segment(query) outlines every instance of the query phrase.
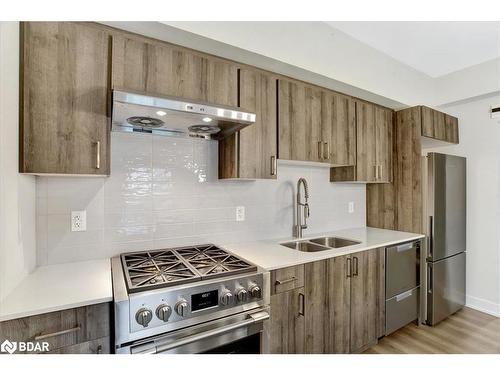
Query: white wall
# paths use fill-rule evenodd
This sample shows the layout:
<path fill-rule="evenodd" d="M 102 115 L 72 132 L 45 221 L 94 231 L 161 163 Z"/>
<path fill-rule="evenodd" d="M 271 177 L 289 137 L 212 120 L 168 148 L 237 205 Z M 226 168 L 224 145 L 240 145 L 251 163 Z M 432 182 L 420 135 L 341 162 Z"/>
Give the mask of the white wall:
<path fill-rule="evenodd" d="M 212 242 L 220 244 L 266 238 L 288 237 L 292 235 L 294 193 L 298 178 L 305 177 L 309 184 L 311 216 L 309 220 L 309 233 L 353 227 L 365 226 L 365 186 L 361 184 L 333 184 L 329 182 L 329 167 L 321 167 L 278 165 L 278 180 L 234 181 L 217 181 L 218 149 L 216 141 L 121 133 L 112 133 L 111 177 L 104 178 L 37 177 L 37 231 L 38 261 L 40 265 L 109 257 L 127 251 Z M 87 209 L 87 232 L 70 232 L 70 211 Z M 240 222 L 235 221 L 235 207 L 241 205 L 246 207 L 246 221 Z M 348 214 L 348 201 L 355 203 L 355 213 Z"/>
<path fill-rule="evenodd" d="M 467 280 L 466 291 L 467 295 L 466 304 L 472 307 L 495 315 L 500 316 L 500 165 L 500 122 L 490 119 L 489 109 L 491 105 L 500 103 L 498 95 L 444 108 L 443 109 L 459 118 L 460 145 L 425 150 L 463 156 L 467 158 Z"/>
<path fill-rule="evenodd" d="M 15 22 L 0 22 L 0 301 L 35 267 L 36 259 L 35 236 L 35 178 L 31 176 L 23 176 L 18 174 L 18 113 L 19 79 L 18 72 L 19 58 L 19 24 Z"/>

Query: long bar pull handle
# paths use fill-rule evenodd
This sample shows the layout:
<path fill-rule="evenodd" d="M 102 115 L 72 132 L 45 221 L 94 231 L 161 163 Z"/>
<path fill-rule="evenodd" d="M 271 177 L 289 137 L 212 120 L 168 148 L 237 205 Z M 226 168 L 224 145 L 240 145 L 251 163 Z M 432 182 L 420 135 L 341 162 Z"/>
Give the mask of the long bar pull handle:
<path fill-rule="evenodd" d="M 378 182 L 378 165 L 374 165 L 375 177 L 374 176 L 376 182 L 377 180 Z"/>
<path fill-rule="evenodd" d="M 275 155 L 274 155 L 270 157 L 271 165 L 271 176 L 275 176 L 277 172 L 277 159 Z"/>
<path fill-rule="evenodd" d="M 383 173 L 383 164 L 380 164 L 379 167 L 379 179 L 382 179 Z"/>
<path fill-rule="evenodd" d="M 51 333 L 44 334 L 40 334 L 34 337 L 34 340 L 41 340 L 53 337 L 59 336 L 70 333 L 78 331 L 81 329 L 80 325 L 79 325 L 72 328 L 55 332 Z"/>
<path fill-rule="evenodd" d="M 346 278 L 351 278 L 352 276 L 352 262 L 351 258 L 347 258 L 346 263 Z"/>
<path fill-rule="evenodd" d="M 354 276 L 358 276 L 359 274 L 359 261 L 358 257 L 353 257 L 354 270 L 353 275 Z"/>
<path fill-rule="evenodd" d="M 432 266 L 428 265 L 427 268 L 427 292 L 428 294 L 432 294 Z"/>
<path fill-rule="evenodd" d="M 431 257 L 432 259 L 433 251 L 433 216 L 429 216 L 429 227 L 430 225 L 429 232 L 429 242 L 428 257 Z"/>
<path fill-rule="evenodd" d="M 321 161 L 322 157 L 322 142 L 320 141 L 318 141 L 318 159 L 320 159 Z"/>
<path fill-rule="evenodd" d="M 300 301 L 299 314 L 300 316 L 304 316 L 305 314 L 305 295 L 303 293 L 299 293 L 299 303 Z"/>
<path fill-rule="evenodd" d="M 101 143 L 102 142 L 98 141 L 96 143 L 96 169 L 100 169 L 101 149 Z"/>
<path fill-rule="evenodd" d="M 297 279 L 295 278 L 297 277 L 293 276 L 291 278 L 283 280 L 277 280 L 275 281 L 275 285 L 280 285 L 288 283 L 293 282 Z"/>

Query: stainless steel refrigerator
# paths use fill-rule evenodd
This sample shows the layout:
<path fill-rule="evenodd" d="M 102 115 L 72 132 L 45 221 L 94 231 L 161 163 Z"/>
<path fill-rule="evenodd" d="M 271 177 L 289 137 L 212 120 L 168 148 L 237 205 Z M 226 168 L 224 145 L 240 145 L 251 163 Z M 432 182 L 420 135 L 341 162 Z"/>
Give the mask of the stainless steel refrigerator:
<path fill-rule="evenodd" d="M 465 305 L 466 265 L 466 158 L 438 153 L 429 153 L 423 160 L 424 226 L 428 239 L 422 262 L 423 280 L 425 286 L 423 290 L 424 314 L 427 325 L 434 325 L 460 309 Z"/>

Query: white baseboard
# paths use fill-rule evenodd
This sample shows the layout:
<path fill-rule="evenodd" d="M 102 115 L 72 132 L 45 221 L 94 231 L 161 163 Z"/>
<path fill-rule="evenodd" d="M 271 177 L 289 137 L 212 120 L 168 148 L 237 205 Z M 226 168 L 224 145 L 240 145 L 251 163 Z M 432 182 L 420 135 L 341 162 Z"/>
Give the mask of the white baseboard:
<path fill-rule="evenodd" d="M 483 299 L 467 295 L 466 298 L 466 306 L 479 311 L 498 317 L 500 317 L 500 304 L 496 303 Z"/>

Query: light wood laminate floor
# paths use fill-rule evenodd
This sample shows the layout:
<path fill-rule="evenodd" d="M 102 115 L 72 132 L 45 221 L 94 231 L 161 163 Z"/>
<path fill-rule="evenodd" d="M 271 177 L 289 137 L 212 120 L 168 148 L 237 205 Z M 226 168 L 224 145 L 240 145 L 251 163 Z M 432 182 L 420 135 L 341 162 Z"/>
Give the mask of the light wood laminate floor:
<path fill-rule="evenodd" d="M 469 308 L 465 308 L 433 327 L 411 324 L 381 339 L 376 346 L 370 348 L 364 353 L 375 354 L 459 354 L 500 353 L 500 319 Z"/>

